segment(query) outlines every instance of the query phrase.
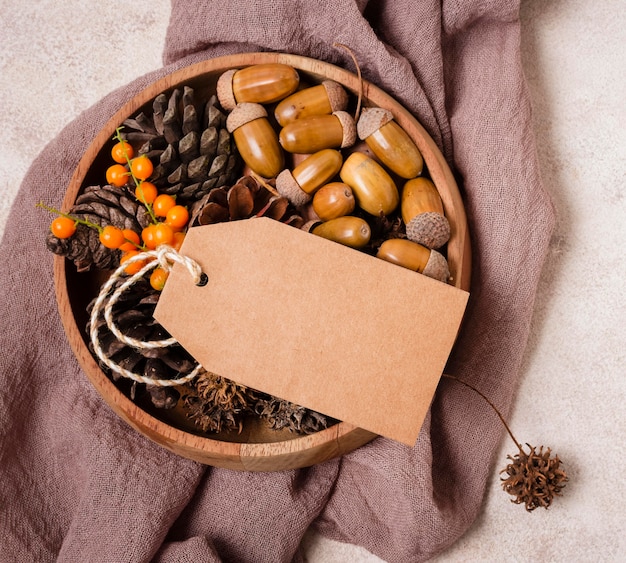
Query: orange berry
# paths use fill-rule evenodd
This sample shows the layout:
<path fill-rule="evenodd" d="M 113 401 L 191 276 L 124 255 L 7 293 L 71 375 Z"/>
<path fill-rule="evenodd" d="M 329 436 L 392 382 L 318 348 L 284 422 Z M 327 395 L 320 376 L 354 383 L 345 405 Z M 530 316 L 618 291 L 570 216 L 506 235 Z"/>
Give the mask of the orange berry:
<path fill-rule="evenodd" d="M 128 229 L 124 229 L 122 232 L 126 241 L 118 248 L 123 251 L 136 250 L 141 244 L 141 240 L 139 236 L 135 231 Z"/>
<path fill-rule="evenodd" d="M 128 142 L 124 141 L 120 141 L 113 146 L 111 151 L 111 155 L 114 161 L 121 164 L 126 164 L 128 160 L 132 159 L 134 155 L 134 151 L 132 146 Z"/>
<path fill-rule="evenodd" d="M 185 238 L 185 233 L 183 232 L 174 232 L 174 237 L 172 242 L 171 245 L 175 250 L 180 250 L 180 249 Z"/>
<path fill-rule="evenodd" d="M 147 263 L 145 260 L 139 260 L 129 264 L 125 267 L 124 271 L 129 275 L 133 275 L 140 271 Z M 124 252 L 120 260 L 120 264 L 124 264 L 131 258 L 141 253 L 137 250 L 129 250 L 131 251 Z"/>
<path fill-rule="evenodd" d="M 135 190 L 135 195 L 138 200 L 145 204 L 152 204 L 155 200 L 158 194 L 157 187 L 151 182 L 144 181 L 139 184 Z"/>
<path fill-rule="evenodd" d="M 153 288 L 158 291 L 162 290 L 169 275 L 169 272 L 166 271 L 159 267 L 157 267 L 152 273 L 150 277 L 150 283 Z"/>
<path fill-rule="evenodd" d="M 166 217 L 167 213 L 170 209 L 176 205 L 176 202 L 174 197 L 168 194 L 161 194 L 156 197 L 153 203 L 153 211 L 156 217 Z"/>
<path fill-rule="evenodd" d="M 99 239 L 102 244 L 107 248 L 112 249 L 118 249 L 125 241 L 124 235 L 121 229 L 112 225 L 108 225 L 103 228 L 99 235 Z"/>
<path fill-rule="evenodd" d="M 184 228 L 187 224 L 189 220 L 189 214 L 188 210 L 184 207 L 180 205 L 176 205 L 167 212 L 165 222 L 173 228 L 178 229 Z"/>
<path fill-rule="evenodd" d="M 74 234 L 76 230 L 76 222 L 68 217 L 63 216 L 59 216 L 52 221 L 50 227 L 51 231 L 57 238 L 62 239 L 70 238 Z"/>
<path fill-rule="evenodd" d="M 153 165 L 149 158 L 145 155 L 141 155 L 131 161 L 130 166 L 132 173 L 134 177 L 140 180 L 146 180 L 152 175 L 153 171 Z"/>
<path fill-rule="evenodd" d="M 156 225 L 152 224 L 142 230 L 141 237 L 145 245 L 148 249 L 153 250 L 156 248 L 156 242 L 154 237 L 155 229 Z"/>
<path fill-rule="evenodd" d="M 156 247 L 157 246 L 164 244 L 170 245 L 173 241 L 174 237 L 174 231 L 171 226 L 165 223 L 159 223 L 154 226 L 154 233 L 153 235 Z"/>
<path fill-rule="evenodd" d="M 129 175 L 128 170 L 121 164 L 115 164 L 106 169 L 106 179 L 107 183 L 113 186 L 118 187 L 122 187 L 128 183 Z"/>

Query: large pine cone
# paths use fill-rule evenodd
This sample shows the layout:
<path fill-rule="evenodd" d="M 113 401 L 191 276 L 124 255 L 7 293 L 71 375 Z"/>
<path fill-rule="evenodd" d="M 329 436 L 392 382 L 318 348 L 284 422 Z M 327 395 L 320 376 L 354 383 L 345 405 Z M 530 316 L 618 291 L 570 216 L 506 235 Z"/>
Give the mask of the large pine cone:
<path fill-rule="evenodd" d="M 69 212 L 73 216 L 87 220 L 102 227 L 112 225 L 122 229 L 129 229 L 139 233 L 151 222 L 145 206 L 138 202 L 128 188 L 118 188 L 107 185 L 87 187 L 82 194 L 78 196 L 74 205 Z M 65 257 L 74 262 L 79 272 L 89 270 L 92 266 L 105 270 L 119 267 L 120 251 L 106 248 L 100 243 L 98 230 L 79 223 L 74 235 L 67 239 L 59 239 L 49 232 L 46 242 L 48 249 L 54 253 Z"/>
<path fill-rule="evenodd" d="M 235 144 L 225 127 L 226 117 L 219 107 L 215 94 L 204 104 L 196 103 L 193 88 L 185 86 L 183 90 L 175 88 L 170 95 L 161 94 L 153 100 L 153 114 L 149 116 L 142 112 L 134 118 L 125 120 L 123 134 L 130 143 L 144 142 L 138 152 L 149 156 L 156 167 L 150 180 L 159 188 L 159 192 L 176 195 L 180 204 L 187 205 L 199 199 L 213 188 L 232 184 L 240 173 L 241 161 L 237 154 Z"/>
<path fill-rule="evenodd" d="M 299 228 L 303 225 L 305 221 L 287 199 L 274 192 L 271 184 L 262 184 L 250 176 L 244 176 L 231 187 L 226 186 L 214 189 L 198 201 L 192 205 L 190 225 L 204 225 L 235 220 L 264 216 L 274 219 Z"/>
<path fill-rule="evenodd" d="M 102 315 L 97 322 L 100 344 L 106 356 L 123 368 L 143 376 L 155 379 L 176 379 L 192 371 L 196 365 L 195 360 L 179 345 L 154 349 L 138 349 L 131 347 L 120 341 L 110 332 Z M 153 313 L 161 293 L 152 288 L 147 280 L 142 278 L 125 291 L 113 308 L 113 317 L 121 332 L 127 336 L 144 341 L 162 340 L 171 336 L 153 317 Z M 131 398 L 145 387 L 153 404 L 159 408 L 171 408 L 175 406 L 180 395 L 173 387 L 146 386 L 132 383 Z M 104 366 L 103 370 L 111 375 L 112 379 L 116 381 L 121 377 Z M 119 278 L 114 286 L 113 291 L 127 279 Z M 95 300 L 88 305 L 87 310 L 90 316 Z M 87 323 L 87 333 L 90 334 L 90 322 Z"/>

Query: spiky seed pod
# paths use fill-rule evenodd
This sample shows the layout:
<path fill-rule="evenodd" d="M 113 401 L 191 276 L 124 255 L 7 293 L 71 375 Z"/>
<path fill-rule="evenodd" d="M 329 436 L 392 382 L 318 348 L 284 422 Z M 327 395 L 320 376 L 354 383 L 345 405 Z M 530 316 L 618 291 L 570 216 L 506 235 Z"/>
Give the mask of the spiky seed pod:
<path fill-rule="evenodd" d="M 129 229 L 139 233 L 151 222 L 145 206 L 138 202 L 133 193 L 127 188 L 118 188 L 106 185 L 88 187 L 76 199 L 75 203 L 69 211 L 70 215 L 84 219 L 102 227 L 112 225 L 122 229 Z M 106 270 L 115 268 L 119 265 L 120 251 L 106 248 L 100 243 L 98 230 L 79 223 L 74 235 L 67 239 L 59 239 L 49 232 L 46 240 L 47 248 L 55 254 L 61 255 L 74 262 L 79 272 L 86 271 L 93 267 Z"/>
<path fill-rule="evenodd" d="M 280 196 L 274 192 L 271 184 L 264 185 L 250 176 L 244 176 L 231 187 L 224 187 L 213 190 L 199 201 L 192 205 L 190 225 L 204 225 L 233 220 L 244 219 L 255 216 L 265 216 L 299 228 L 305 222 L 285 197 Z"/>
<path fill-rule="evenodd" d="M 254 407 L 254 412 L 264 420 L 265 420 L 272 429 L 279 430 L 286 428 L 292 433 L 301 434 L 311 434 L 323 430 L 337 421 L 317 412 L 295 404 L 266 394 L 261 394 L 258 399 Z"/>
<path fill-rule="evenodd" d="M 178 196 L 179 203 L 186 205 L 198 200 L 215 187 L 232 184 L 240 173 L 241 162 L 230 134 L 226 128 L 226 116 L 219 106 L 216 95 L 211 96 L 205 104 L 195 100 L 195 94 L 192 88 L 185 86 L 182 90 L 178 88 L 172 91 L 170 95 L 161 94 L 154 99 L 152 115 L 141 113 L 134 118 L 125 120 L 123 134 L 126 139 L 133 143 L 143 143 L 138 153 L 149 156 L 155 167 L 151 180 L 158 187 L 160 192 Z"/>
<path fill-rule="evenodd" d="M 203 370 L 194 381 L 186 387 L 191 391 L 183 397 L 183 403 L 187 416 L 204 432 L 241 431 L 243 427 L 243 418 L 252 408 L 258 398 L 255 392 L 247 387 L 238 384 L 228 379 Z"/>
<path fill-rule="evenodd" d="M 118 365 L 123 368 L 153 379 L 174 379 L 192 371 L 196 365 L 195 360 L 179 345 L 154 349 L 136 349 L 120 341 L 110 332 L 102 315 L 97 319 L 98 335 L 101 346 L 105 354 Z M 169 338 L 169 334 L 152 316 L 161 293 L 152 288 L 147 279 L 141 279 L 123 292 L 112 311 L 115 322 L 123 334 L 133 338 L 148 341 Z M 175 406 L 180 395 L 174 388 L 132 383 L 131 399 L 137 394 L 146 391 L 155 407 L 168 409 Z M 102 366 L 104 371 L 109 374 L 114 381 L 120 380 L 120 376 L 114 372 L 110 372 L 106 366 Z M 118 278 L 112 292 L 124 282 L 126 278 Z M 87 311 L 90 316 L 95 299 L 87 306 Z M 89 321 L 86 330 L 90 332 L 91 325 Z"/>
<path fill-rule="evenodd" d="M 549 447 L 544 453 L 542 445 L 537 452 L 535 447 L 527 444 L 531 452 L 527 453 L 522 449 L 514 456 L 506 456 L 511 462 L 500 474 L 506 474 L 506 478 L 501 478 L 503 490 L 516 498 L 510 500 L 517 504 L 524 504 L 527 511 L 531 511 L 539 507 L 549 508 L 555 496 L 560 495 L 568 479 L 565 472 L 560 468 L 561 462 L 557 456 L 550 458 L 551 451 Z"/>

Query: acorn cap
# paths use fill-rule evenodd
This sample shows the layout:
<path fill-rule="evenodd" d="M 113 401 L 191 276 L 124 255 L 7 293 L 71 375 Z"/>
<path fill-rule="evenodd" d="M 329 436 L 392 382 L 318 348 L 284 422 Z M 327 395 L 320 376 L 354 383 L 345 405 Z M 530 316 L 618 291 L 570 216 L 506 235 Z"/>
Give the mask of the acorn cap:
<path fill-rule="evenodd" d="M 276 178 L 276 189 L 281 196 L 287 198 L 295 207 L 299 207 L 309 202 L 311 198 L 311 196 L 302 190 L 292 173 L 289 169 L 284 169 Z"/>
<path fill-rule="evenodd" d="M 326 92 L 332 112 L 345 110 L 348 103 L 348 95 L 342 86 L 337 82 L 330 80 L 325 80 L 321 83 L 325 87 Z"/>
<path fill-rule="evenodd" d="M 446 217 L 437 212 L 424 212 L 412 218 L 406 226 L 407 239 L 420 244 L 430 249 L 437 249 L 443 246 L 450 238 L 450 224 Z"/>
<path fill-rule="evenodd" d="M 344 111 L 335 111 L 332 115 L 336 116 L 339 120 L 342 127 L 343 132 L 343 136 L 342 143 L 340 148 L 344 148 L 352 146 L 356 140 L 356 126 L 353 117 L 348 113 Z"/>
<path fill-rule="evenodd" d="M 256 119 L 267 117 L 267 111 L 262 105 L 254 103 L 245 102 L 243 103 L 237 104 L 229 114 L 226 121 L 226 127 L 229 133 L 232 133 L 237 129 L 247 123 Z"/>
<path fill-rule="evenodd" d="M 393 119 L 393 115 L 391 111 L 380 107 L 374 107 L 370 108 L 363 108 L 357 124 L 357 131 L 359 139 L 364 140 Z"/>
<path fill-rule="evenodd" d="M 232 84 L 234 74 L 240 69 L 232 69 L 223 73 L 218 79 L 216 89 L 216 93 L 221 106 L 224 110 L 229 111 L 233 110 L 237 103 L 234 94 Z"/>
<path fill-rule="evenodd" d="M 444 256 L 435 250 L 431 250 L 429 259 L 422 273 L 424 275 L 445 283 L 449 279 L 450 275 L 448 264 Z"/>

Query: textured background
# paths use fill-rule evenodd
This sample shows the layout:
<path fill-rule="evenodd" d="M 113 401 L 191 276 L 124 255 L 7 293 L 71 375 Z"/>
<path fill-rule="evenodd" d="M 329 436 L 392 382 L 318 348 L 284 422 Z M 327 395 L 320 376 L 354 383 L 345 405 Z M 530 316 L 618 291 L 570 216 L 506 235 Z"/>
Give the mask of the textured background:
<path fill-rule="evenodd" d="M 528 0 L 522 2 L 522 53 L 534 109 L 534 121 L 543 178 L 557 208 L 558 222 L 539 289 L 533 326 L 511 422 L 512 429 L 521 442 L 550 446 L 563 460 L 571 479 L 563 495 L 550 510 L 527 513 L 500 490 L 497 472 L 516 449 L 504 437 L 481 514 L 467 534 L 436 561 L 618 561 L 625 557 L 626 487 L 620 473 L 626 463 L 625 367 L 626 361 L 626 260 L 621 246 L 626 238 L 626 199 L 623 192 L 626 173 L 626 57 L 626 14 L 623 1 L 563 0 Z M 161 54 L 169 12 L 168 0 L 137 0 L 124 4 L 105 2 L 0 0 L 0 123 L 5 139 L 0 150 L 0 234 L 19 184 L 32 160 L 65 124 L 116 87 L 161 66 Z M 363 549 L 332 542 L 311 534 L 304 541 L 309 562 L 380 562 Z"/>

